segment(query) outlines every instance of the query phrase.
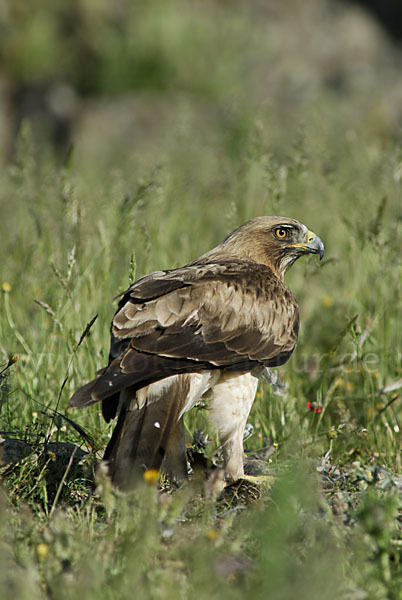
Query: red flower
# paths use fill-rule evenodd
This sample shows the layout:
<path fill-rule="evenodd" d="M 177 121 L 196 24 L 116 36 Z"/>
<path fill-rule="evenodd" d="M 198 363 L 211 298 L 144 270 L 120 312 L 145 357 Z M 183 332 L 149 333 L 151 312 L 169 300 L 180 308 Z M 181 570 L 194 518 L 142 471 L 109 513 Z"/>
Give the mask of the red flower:
<path fill-rule="evenodd" d="M 316 406 L 316 403 L 314 402 L 307 401 L 306 405 L 309 410 L 315 413 L 320 413 L 322 412 L 322 408 L 320 406 Z"/>

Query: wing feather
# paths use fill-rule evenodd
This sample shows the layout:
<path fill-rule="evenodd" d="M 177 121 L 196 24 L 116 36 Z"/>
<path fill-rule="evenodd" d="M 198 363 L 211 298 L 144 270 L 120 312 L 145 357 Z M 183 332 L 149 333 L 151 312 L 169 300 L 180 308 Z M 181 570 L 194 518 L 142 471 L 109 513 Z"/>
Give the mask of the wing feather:
<path fill-rule="evenodd" d="M 97 379 L 87 385 L 81 394 L 79 390 L 70 403 L 76 406 L 83 406 L 115 395 L 120 390 L 133 385 L 136 389 L 174 373 L 190 372 L 198 369 L 217 368 L 246 371 L 260 365 L 275 365 L 284 363 L 293 350 L 297 337 L 298 307 L 294 296 L 276 276 L 270 268 L 260 264 L 244 261 L 229 261 L 204 265 L 193 264 L 173 271 L 159 271 L 138 280 L 123 294 L 112 323 L 110 363 Z"/>
<path fill-rule="evenodd" d="M 241 362 L 246 358 L 267 362 L 276 354 L 293 349 L 297 334 L 293 327 L 298 311 L 295 299 L 267 266 L 245 263 L 231 267 L 225 264 L 205 272 L 194 266 L 166 273 L 167 293 L 146 302 L 138 302 L 136 285 L 132 286 L 126 296 L 126 301 L 116 314 L 112 324 L 112 335 L 119 340 L 130 339 L 130 349 L 175 358 L 198 360 L 202 359 L 221 366 Z M 172 289 L 171 277 L 176 276 L 179 271 L 183 286 Z M 141 281 L 141 295 L 145 296 L 145 281 Z M 156 286 L 152 280 L 148 280 L 153 290 Z M 158 290 L 162 292 L 162 283 L 158 281 Z"/>

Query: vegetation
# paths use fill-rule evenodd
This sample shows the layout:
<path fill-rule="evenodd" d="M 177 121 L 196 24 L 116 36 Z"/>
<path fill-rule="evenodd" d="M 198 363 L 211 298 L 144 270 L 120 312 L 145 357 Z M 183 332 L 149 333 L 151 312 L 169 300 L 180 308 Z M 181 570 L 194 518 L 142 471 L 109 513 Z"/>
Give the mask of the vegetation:
<path fill-rule="evenodd" d="M 402 154 L 395 72 L 396 54 L 362 18 L 353 17 L 364 52 L 343 43 L 344 7 L 323 16 L 312 0 L 301 11 L 297 24 L 284 7 L 276 15 L 276 22 L 255 2 L 249 11 L 210 1 L 184 10 L 182 2 L 170 1 L 138 12 L 122 3 L 118 23 L 89 2 L 82 5 L 103 24 L 86 39 L 98 53 L 89 83 L 84 72 L 73 79 L 83 55 L 70 54 L 59 77 L 86 98 L 71 136 L 75 143 L 66 159 L 36 135 L 35 123 L 23 122 L 13 150 L 13 159 L 0 173 L 1 310 L 0 315 L 0 435 L 27 443 L 16 462 L 0 467 L 3 484 L 0 497 L 0 597 L 21 599 L 204 598 L 336 599 L 402 599 L 401 328 L 400 278 Z M 282 214 L 300 219 L 321 237 L 327 249 L 323 262 L 303 257 L 290 271 L 286 280 L 300 302 L 302 326 L 297 348 L 289 363 L 277 370 L 287 390 L 276 391 L 262 381 L 250 419 L 250 434 L 245 443 L 249 470 L 269 472 L 269 488 L 241 484 L 219 494 L 213 480 L 206 482 L 196 473 L 181 490 L 159 489 L 154 481 L 129 496 L 113 490 L 103 472 L 93 468 L 113 429 L 102 421 L 98 405 L 84 411 L 67 411 L 68 397 L 107 362 L 109 329 L 117 295 L 136 277 L 152 270 L 180 266 L 213 246 L 237 225 L 258 214 Z M 55 69 L 68 41 L 54 35 L 53 9 L 27 17 L 20 2 L 7 16 L 20 25 L 5 36 L 1 53 L 13 81 L 27 81 L 28 76 L 56 81 Z M 200 406 L 187 417 L 189 447 L 212 463 L 219 463 L 220 451 L 213 432 L 207 432 L 207 406 Z M 34 53 L 38 39 L 49 46 L 47 71 Z M 279 58 L 276 51 L 283 36 L 293 41 Z M 324 65 L 313 51 L 319 43 L 327 52 Z M 330 31 L 342 48 L 331 56 Z M 85 32 L 92 21 L 80 19 Z M 33 35 L 43 27 L 49 36 Z"/>

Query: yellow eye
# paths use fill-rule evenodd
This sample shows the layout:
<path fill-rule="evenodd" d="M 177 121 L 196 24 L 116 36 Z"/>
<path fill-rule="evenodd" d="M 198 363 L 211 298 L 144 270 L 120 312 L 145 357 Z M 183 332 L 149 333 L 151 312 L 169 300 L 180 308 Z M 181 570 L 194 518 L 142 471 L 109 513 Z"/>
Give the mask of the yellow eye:
<path fill-rule="evenodd" d="M 276 236 L 280 239 L 283 239 L 288 235 L 288 231 L 284 228 L 277 228 L 275 231 Z"/>

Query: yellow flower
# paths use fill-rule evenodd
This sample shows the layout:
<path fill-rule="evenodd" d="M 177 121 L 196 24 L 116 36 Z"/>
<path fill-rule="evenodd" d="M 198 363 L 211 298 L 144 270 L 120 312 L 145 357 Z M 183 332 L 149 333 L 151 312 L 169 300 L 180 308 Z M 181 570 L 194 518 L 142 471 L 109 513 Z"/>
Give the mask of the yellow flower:
<path fill-rule="evenodd" d="M 49 552 L 49 547 L 47 544 L 43 543 L 39 543 L 36 547 L 36 552 L 37 556 L 40 560 L 44 560 L 47 556 Z"/>
<path fill-rule="evenodd" d="M 207 534 L 207 538 L 212 541 L 215 541 L 218 537 L 218 533 L 213 529 L 209 529 L 208 533 Z"/>
<path fill-rule="evenodd" d="M 144 473 L 143 477 L 145 482 L 149 485 L 156 485 L 159 481 L 159 471 L 156 469 L 149 469 L 144 472 Z"/>
<path fill-rule="evenodd" d="M 337 380 L 337 387 L 342 388 L 345 386 L 345 383 L 343 378 L 339 377 Z"/>
<path fill-rule="evenodd" d="M 3 282 L 2 287 L 2 291 L 5 293 L 9 293 L 11 290 L 12 289 L 10 284 L 7 282 Z"/>
<path fill-rule="evenodd" d="M 322 306 L 325 308 L 330 308 L 332 305 L 333 307 L 334 302 L 333 298 L 329 296 L 323 296 L 322 301 Z"/>
<path fill-rule="evenodd" d="M 354 382 L 348 381 L 346 384 L 346 391 L 350 392 L 353 391 L 354 387 L 355 387 L 353 383 Z"/>

